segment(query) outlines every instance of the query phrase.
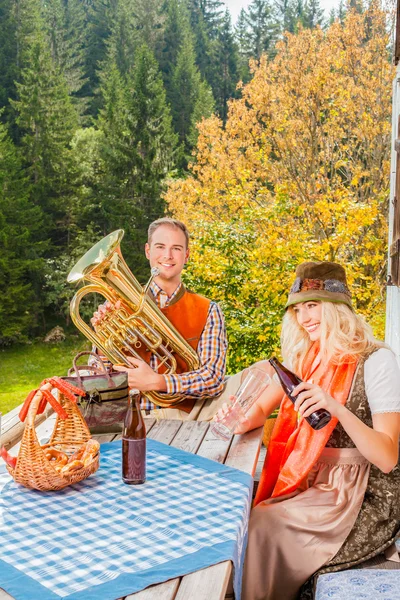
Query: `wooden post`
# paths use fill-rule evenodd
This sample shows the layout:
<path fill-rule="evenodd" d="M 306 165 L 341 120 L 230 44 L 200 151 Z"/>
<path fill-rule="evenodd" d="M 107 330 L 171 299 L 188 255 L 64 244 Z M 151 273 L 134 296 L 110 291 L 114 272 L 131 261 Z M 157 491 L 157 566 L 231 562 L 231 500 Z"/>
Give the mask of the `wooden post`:
<path fill-rule="evenodd" d="M 400 244 L 400 0 L 397 0 L 396 19 L 396 32 L 394 52 L 394 62 L 397 67 L 393 87 L 392 116 L 392 140 L 390 186 L 389 225 L 388 250 L 388 279 L 386 305 L 386 325 L 385 340 L 391 347 L 395 353 L 400 364 Z"/>

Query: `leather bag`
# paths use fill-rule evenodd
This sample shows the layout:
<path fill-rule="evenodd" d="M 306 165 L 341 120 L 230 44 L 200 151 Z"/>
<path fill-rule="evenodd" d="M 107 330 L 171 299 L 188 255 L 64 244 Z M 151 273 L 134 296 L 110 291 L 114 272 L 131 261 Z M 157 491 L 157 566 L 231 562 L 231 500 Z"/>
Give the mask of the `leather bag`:
<path fill-rule="evenodd" d="M 68 376 L 63 378 L 86 392 L 85 396 L 79 399 L 78 406 L 89 428 L 92 433 L 116 433 L 121 432 L 128 407 L 129 393 L 127 372 L 108 371 L 101 358 L 95 353 L 88 351 L 84 351 L 77 354 L 73 360 L 73 366 L 68 372 Z M 96 364 L 77 365 L 77 360 L 84 355 L 92 356 Z"/>

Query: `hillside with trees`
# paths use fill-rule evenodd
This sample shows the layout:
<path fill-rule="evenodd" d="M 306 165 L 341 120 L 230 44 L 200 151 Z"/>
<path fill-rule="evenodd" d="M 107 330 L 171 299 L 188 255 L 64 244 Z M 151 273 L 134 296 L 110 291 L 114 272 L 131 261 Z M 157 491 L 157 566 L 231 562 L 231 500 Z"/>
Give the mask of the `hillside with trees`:
<path fill-rule="evenodd" d="M 348 14 L 343 24 L 336 22 L 325 31 L 320 28 L 303 29 L 294 34 L 288 33 L 276 46 L 274 59 L 251 60 L 252 80 L 241 89 L 241 98 L 230 102 L 226 124 L 215 115 L 201 123 L 197 149 L 190 176 L 171 183 L 166 198 L 173 214 L 190 224 L 195 235 L 187 277 L 193 288 L 220 302 L 224 308 L 230 339 L 230 369 L 234 371 L 278 350 L 280 321 L 296 265 L 305 260 L 332 260 L 346 265 L 355 307 L 366 316 L 380 338 L 384 338 L 388 202 L 390 177 L 391 87 L 395 71 L 389 60 L 389 34 L 386 14 L 373 4 L 366 12 Z"/>
<path fill-rule="evenodd" d="M 383 13 L 353 1 L 358 30 L 348 34 L 350 8 L 342 6 L 325 21 L 318 0 L 253 0 L 234 26 L 223 2 L 213 0 L 0 0 L 0 347 L 42 336 L 55 324 L 68 324 L 68 305 L 73 291 L 65 280 L 71 266 L 95 241 L 116 228 L 125 228 L 123 254 L 139 281 L 146 281 L 149 269 L 142 253 L 148 223 L 170 210 L 188 220 L 194 235 L 195 251 L 190 276 L 196 287 L 223 302 L 235 345 L 254 338 L 251 326 L 273 327 L 258 317 L 272 298 L 257 298 L 252 285 L 254 263 L 276 275 L 290 271 L 295 259 L 313 248 L 312 240 L 329 239 L 317 255 L 351 259 L 335 249 L 358 243 L 368 250 L 354 263 L 366 282 L 365 303 L 378 294 L 378 266 L 383 254 L 385 204 L 387 196 L 388 140 L 391 71 Z M 288 243 L 275 244 L 275 236 L 291 239 L 295 231 L 299 234 L 288 255 L 294 259 L 283 265 Z M 345 75 L 341 60 L 342 36 L 347 34 L 345 58 L 350 61 Z M 278 292 L 273 296 L 268 319 L 272 322 L 280 300 Z M 362 232 L 357 234 L 348 223 L 362 218 Z M 251 359 L 260 347 L 246 341 Z M 270 259 L 260 251 L 272 246 Z M 346 226 L 341 214 L 348 214 Z M 223 277 L 218 286 L 215 275 Z"/>

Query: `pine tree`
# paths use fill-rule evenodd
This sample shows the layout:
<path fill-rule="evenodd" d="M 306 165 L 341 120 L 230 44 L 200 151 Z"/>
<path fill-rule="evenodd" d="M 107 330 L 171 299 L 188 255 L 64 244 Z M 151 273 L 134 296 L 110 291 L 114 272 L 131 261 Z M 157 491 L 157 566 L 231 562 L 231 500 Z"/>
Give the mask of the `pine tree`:
<path fill-rule="evenodd" d="M 333 7 L 330 11 L 328 19 L 328 26 L 331 26 L 336 20 L 336 12 L 334 8 Z"/>
<path fill-rule="evenodd" d="M 163 11 L 163 6 L 161 0 L 135 0 L 131 6 L 131 10 L 133 14 L 133 21 L 136 32 L 138 45 L 145 44 L 150 48 L 155 55 L 159 55 L 162 46 L 165 18 Z"/>
<path fill-rule="evenodd" d="M 218 33 L 218 37 L 216 41 L 213 86 L 212 86 L 216 103 L 216 110 L 224 122 L 226 121 L 228 109 L 228 100 L 235 96 L 236 85 L 239 79 L 238 68 L 238 50 L 232 28 L 230 15 L 227 9 L 225 13 L 223 21 Z"/>
<path fill-rule="evenodd" d="M 298 8 L 294 0 L 275 0 L 275 8 L 277 12 L 277 16 L 281 26 L 281 31 L 287 31 L 293 33 L 295 32 L 297 25 L 298 17 L 297 19 L 298 12 Z"/>
<path fill-rule="evenodd" d="M 199 134 L 198 129 L 198 125 L 203 119 L 208 117 L 213 113 L 215 106 L 213 95 L 210 87 L 205 81 L 201 81 L 199 86 L 197 98 L 196 102 L 195 102 L 191 116 L 191 123 L 189 132 L 187 137 L 188 147 L 194 148 L 196 146 Z"/>
<path fill-rule="evenodd" d="M 111 33 L 107 43 L 107 54 L 105 60 L 101 63 L 103 71 L 107 69 L 108 56 L 112 56 L 112 60 L 115 60 L 118 69 L 123 78 L 126 78 L 133 67 L 135 59 L 135 50 L 138 44 L 138 37 L 135 28 L 134 17 L 130 0 L 120 0 L 116 9 L 114 18 L 111 25 Z"/>
<path fill-rule="evenodd" d="M 278 26 L 274 12 L 268 0 L 252 0 L 248 8 L 246 15 L 248 37 L 247 44 L 252 57 L 259 59 L 263 53 L 271 54 L 278 36 Z"/>
<path fill-rule="evenodd" d="M 179 50 L 183 40 L 181 6 L 178 0 L 170 0 L 166 6 L 166 12 L 163 36 L 163 41 L 161 50 L 158 60 L 165 81 L 170 74 L 172 65 L 176 64 L 176 61 Z"/>
<path fill-rule="evenodd" d="M 47 35 L 49 39 L 52 58 L 54 64 L 63 75 L 67 85 L 68 92 L 72 96 L 79 111 L 83 113 L 86 108 L 82 93 L 82 89 L 85 83 L 85 57 L 84 53 L 85 31 L 85 14 L 82 4 L 77 0 L 52 0 L 42 5 L 42 13 Z M 80 101 L 76 100 L 79 96 Z"/>
<path fill-rule="evenodd" d="M 364 7 L 363 0 L 349 0 L 348 3 L 348 9 L 350 10 L 355 9 L 356 12 L 360 14 L 362 14 L 364 11 Z"/>
<path fill-rule="evenodd" d="M 293 31 L 297 33 L 300 27 L 304 27 L 305 19 L 305 6 L 303 0 L 294 0 L 293 5 L 293 18 L 294 26 Z"/>
<path fill-rule="evenodd" d="M 104 98 L 104 107 L 100 113 L 99 125 L 103 133 L 104 140 L 101 152 L 105 170 L 103 187 L 97 218 L 104 222 L 108 230 L 123 226 L 129 240 L 126 256 L 135 267 L 139 277 L 145 279 L 149 270 L 143 255 L 143 245 L 146 240 L 147 227 L 150 221 L 162 215 L 164 207 L 161 196 L 165 180 L 173 165 L 173 154 L 177 139 L 172 129 L 171 118 L 167 104 L 161 75 L 153 54 L 147 46 L 143 45 L 137 49 L 134 68 L 124 81 L 115 62 L 111 69 L 109 62 L 108 72 L 102 74 L 102 90 Z"/>
<path fill-rule="evenodd" d="M 324 22 L 324 10 L 321 8 L 319 0 L 306 0 L 304 7 L 304 12 L 303 25 L 306 27 L 311 29 L 317 26 L 322 26 Z"/>
<path fill-rule="evenodd" d="M 345 2 L 344 4 L 343 0 L 340 0 L 339 7 L 338 6 L 337 16 L 341 24 L 342 23 L 343 24 L 346 17 L 347 10 L 346 9 Z"/>
<path fill-rule="evenodd" d="M 235 27 L 235 36 L 238 43 L 238 66 L 239 78 L 245 83 L 250 80 L 249 60 L 252 56 L 250 36 L 250 30 L 249 30 L 247 14 L 246 10 L 242 8 L 239 14 Z"/>
<path fill-rule="evenodd" d="M 130 193 L 136 195 L 149 221 L 162 213 L 163 206 L 160 196 L 163 181 L 168 174 L 173 165 L 173 153 L 177 140 L 172 128 L 172 121 L 169 109 L 166 103 L 166 98 L 162 80 L 153 52 L 144 44 L 138 51 L 136 64 L 129 82 L 130 86 L 132 111 L 135 122 L 135 173 L 131 171 L 130 186 Z"/>
<path fill-rule="evenodd" d="M 19 128 L 23 152 L 31 187 L 31 197 L 34 204 L 41 206 L 46 215 L 46 226 L 42 232 L 42 236 L 49 235 L 56 246 L 62 244 L 67 234 L 66 210 L 73 188 L 73 174 L 71 170 L 70 142 L 77 124 L 77 115 L 70 98 L 65 80 L 52 59 L 49 43 L 41 27 L 24 39 L 20 38 L 23 61 L 20 80 L 17 84 L 17 100 L 11 102 L 17 113 L 16 122 Z"/>
<path fill-rule="evenodd" d="M 85 11 L 85 20 L 86 28 L 84 45 L 85 51 L 85 74 L 88 79 L 81 92 L 82 96 L 90 98 L 89 113 L 93 116 L 97 116 L 100 107 L 101 99 L 98 90 L 100 83 L 98 74 L 107 56 L 107 41 L 111 35 L 117 9 L 118 0 L 86 0 L 84 5 Z"/>
<path fill-rule="evenodd" d="M 178 135 L 179 141 L 186 156 L 190 153 L 192 147 L 189 138 L 193 132 L 193 115 L 196 104 L 198 101 L 200 93 L 205 97 L 205 90 L 201 90 L 202 82 L 200 73 L 195 63 L 195 53 L 190 38 L 186 38 L 180 50 L 172 77 L 171 105 L 174 128 Z M 209 108 L 205 106 L 201 116 L 209 116 L 208 112 Z M 199 106 L 197 103 L 197 109 L 199 110 Z M 185 166 L 184 162 L 181 166 Z"/>
<path fill-rule="evenodd" d="M 40 208 L 32 205 L 29 201 L 29 184 L 24 176 L 20 158 L 14 145 L 8 136 L 4 125 L 0 124 L 0 287 L 0 345 L 8 344 L 14 341 L 25 341 L 39 320 L 40 310 L 39 294 L 41 277 L 44 265 L 42 257 L 46 245 L 39 242 L 43 216 Z"/>
<path fill-rule="evenodd" d="M 168 100 L 170 99 L 172 73 L 176 65 L 179 52 L 182 45 L 187 37 L 192 35 L 188 11 L 185 4 L 176 0 L 170 0 L 167 5 L 162 49 L 158 59 L 161 71 L 162 72 Z"/>
<path fill-rule="evenodd" d="M 203 78 L 210 83 L 212 79 L 213 62 L 212 45 L 207 28 L 199 0 L 187 0 L 191 27 L 194 37 L 194 48 L 196 60 L 196 63 Z"/>
<path fill-rule="evenodd" d="M 17 42 L 16 35 L 17 25 L 14 8 L 14 3 L 10 0 L 0 0 L 0 21 L 1 25 L 0 48 L 0 107 L 6 108 L 2 113 L 2 119 L 10 125 L 13 121 L 13 112 L 8 99 L 15 99 L 16 92 L 15 87 L 15 82 L 18 73 L 17 58 Z"/>
<path fill-rule="evenodd" d="M 218 36 L 219 30 L 224 18 L 225 8 L 224 2 L 220 0 L 199 0 L 199 7 L 202 13 L 205 25 L 210 39 L 216 39 Z"/>

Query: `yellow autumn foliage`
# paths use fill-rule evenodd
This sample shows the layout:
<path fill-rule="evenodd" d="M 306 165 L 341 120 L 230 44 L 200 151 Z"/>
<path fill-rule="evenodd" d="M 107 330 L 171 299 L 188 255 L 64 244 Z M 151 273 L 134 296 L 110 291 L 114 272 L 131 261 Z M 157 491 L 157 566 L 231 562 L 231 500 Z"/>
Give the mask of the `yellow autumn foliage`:
<path fill-rule="evenodd" d="M 394 72 L 389 60 L 386 14 L 374 5 L 364 14 L 349 13 L 343 25 L 336 23 L 326 30 L 304 30 L 295 35 L 287 34 L 277 47 L 277 53 L 273 61 L 263 57 L 259 64 L 253 63 L 253 79 L 241 89 L 241 98 L 231 102 L 226 127 L 214 116 L 200 123 L 198 143 L 189 178 L 171 182 L 166 195 L 170 213 L 186 222 L 192 233 L 192 251 L 187 277 L 193 288 L 220 302 L 225 312 L 230 342 L 229 369 L 235 370 L 279 349 L 279 328 L 285 299 L 297 264 L 304 260 L 335 260 L 346 266 L 357 310 L 364 314 L 379 336 L 384 336 L 384 289 L 386 254 L 391 122 L 391 88 Z"/>

